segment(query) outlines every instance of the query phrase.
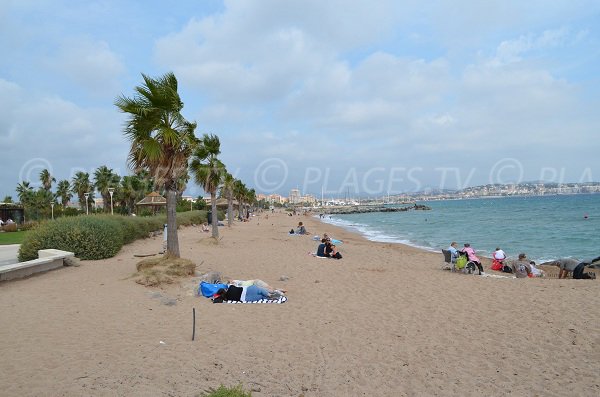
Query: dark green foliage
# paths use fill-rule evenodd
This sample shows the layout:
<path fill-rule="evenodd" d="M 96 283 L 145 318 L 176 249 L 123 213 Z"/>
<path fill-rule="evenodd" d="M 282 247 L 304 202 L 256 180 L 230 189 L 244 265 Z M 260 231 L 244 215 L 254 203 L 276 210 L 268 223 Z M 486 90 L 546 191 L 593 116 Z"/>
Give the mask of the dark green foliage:
<path fill-rule="evenodd" d="M 148 237 L 150 232 L 161 230 L 166 222 L 165 214 L 152 217 L 140 217 L 113 215 L 103 215 L 66 217 L 50 221 L 41 222 L 38 227 L 28 232 L 20 248 L 19 255 L 19 261 L 26 261 L 38 258 L 38 250 L 51 248 L 74 252 L 75 256 L 81 259 L 102 259 L 111 257 L 117 254 L 123 245 L 130 243 L 138 239 Z M 207 211 L 189 211 L 177 215 L 178 226 L 188 226 L 194 224 L 201 224 L 207 220 Z"/>
<path fill-rule="evenodd" d="M 198 225 L 203 223 L 207 221 L 207 210 L 203 210 L 199 211 L 190 211 L 183 213 L 177 213 L 177 221 L 179 226 L 189 226 L 193 224 Z"/>
<path fill-rule="evenodd" d="M 102 259 L 114 256 L 121 248 L 123 244 L 123 229 L 117 220 L 98 216 L 83 216 L 71 218 L 61 218 L 54 221 L 46 221 L 27 235 L 19 251 L 19 262 L 38 258 L 37 250 L 50 248 L 74 252 L 75 256 L 82 259 Z"/>

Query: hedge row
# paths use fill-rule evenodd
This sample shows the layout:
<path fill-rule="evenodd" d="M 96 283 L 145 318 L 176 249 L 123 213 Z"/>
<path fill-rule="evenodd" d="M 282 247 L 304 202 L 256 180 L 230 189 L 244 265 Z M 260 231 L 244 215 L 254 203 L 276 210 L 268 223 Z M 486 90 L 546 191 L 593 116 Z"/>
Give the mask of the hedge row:
<path fill-rule="evenodd" d="M 123 245 L 148 236 L 150 232 L 161 230 L 166 222 L 166 216 L 162 215 L 151 217 L 137 217 L 114 215 L 93 215 L 89 216 L 65 217 L 52 221 L 43 222 L 37 227 L 29 232 L 20 247 L 19 254 L 19 261 L 26 261 L 38 258 L 38 249 L 56 249 L 73 252 L 77 258 L 90 260 L 110 258 L 117 254 Z M 207 211 L 191 211 L 177 214 L 177 223 L 181 226 L 204 223 L 207 218 Z"/>

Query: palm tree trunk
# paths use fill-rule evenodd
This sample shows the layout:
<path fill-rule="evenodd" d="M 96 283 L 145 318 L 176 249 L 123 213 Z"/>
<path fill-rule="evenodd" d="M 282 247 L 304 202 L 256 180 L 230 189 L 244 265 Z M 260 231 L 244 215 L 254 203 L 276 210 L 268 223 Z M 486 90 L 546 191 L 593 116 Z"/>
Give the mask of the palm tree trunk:
<path fill-rule="evenodd" d="M 228 197 L 228 227 L 231 227 L 233 222 L 233 201 L 232 197 Z"/>
<path fill-rule="evenodd" d="M 177 231 L 176 209 L 177 199 L 177 192 L 175 184 L 171 187 L 167 188 L 167 250 L 166 254 L 167 256 L 179 258 L 180 254 Z"/>
<path fill-rule="evenodd" d="M 216 203 L 216 192 L 211 192 L 211 205 L 212 217 L 211 221 L 212 227 L 212 237 L 217 239 L 219 235 L 218 228 L 217 208 Z"/>

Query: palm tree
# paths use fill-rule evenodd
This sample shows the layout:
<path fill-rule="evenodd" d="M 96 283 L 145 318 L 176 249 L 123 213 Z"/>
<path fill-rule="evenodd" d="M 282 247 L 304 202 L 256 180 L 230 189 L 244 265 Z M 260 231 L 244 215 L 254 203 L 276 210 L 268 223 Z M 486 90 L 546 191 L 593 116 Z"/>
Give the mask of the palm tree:
<path fill-rule="evenodd" d="M 234 196 L 238 202 L 238 217 L 241 219 L 243 216 L 242 212 L 244 207 L 244 202 L 246 195 L 247 189 L 244 183 L 240 180 L 236 180 L 234 183 L 234 190 L 233 192 Z"/>
<path fill-rule="evenodd" d="M 228 204 L 228 208 L 227 212 L 228 216 L 228 227 L 231 227 L 233 222 L 233 200 L 234 194 L 235 178 L 229 172 L 225 172 L 222 182 L 221 191 L 221 195 L 227 199 Z"/>
<path fill-rule="evenodd" d="M 90 181 L 89 177 L 89 173 L 79 171 L 74 175 L 72 182 L 72 192 L 77 195 L 80 205 L 81 210 L 86 213 L 86 207 L 87 205 L 85 197 L 85 193 L 90 193 L 89 198 L 93 199 L 94 195 L 93 189 L 94 190 L 93 186 Z"/>
<path fill-rule="evenodd" d="M 61 198 L 61 203 L 63 207 L 63 208 L 67 206 L 68 202 L 71 200 L 72 196 L 71 188 L 70 184 L 68 180 L 62 180 L 58 182 L 56 196 L 62 197 Z"/>
<path fill-rule="evenodd" d="M 245 200 L 251 208 L 253 210 L 254 209 L 257 202 L 255 189 L 248 189 L 250 190 L 246 190 L 245 199 Z"/>
<path fill-rule="evenodd" d="M 55 203 L 55 196 L 48 190 L 43 189 L 45 188 L 41 188 L 36 191 L 31 193 L 31 196 L 27 203 L 23 205 L 25 210 L 29 215 L 29 220 L 37 220 L 45 218 L 50 218 L 51 207 L 51 203 Z"/>
<path fill-rule="evenodd" d="M 16 191 L 18 195 L 20 203 L 22 204 L 26 204 L 30 199 L 33 193 L 33 189 L 30 185 L 30 183 L 26 181 L 22 181 L 19 185 L 17 185 Z"/>
<path fill-rule="evenodd" d="M 122 95 L 114 102 L 121 112 L 130 115 L 123 132 L 131 144 L 128 160 L 130 166 L 134 171 L 147 170 L 157 185 L 165 189 L 167 197 L 167 256 L 180 257 L 177 230 L 176 212 L 178 179 L 187 173 L 188 160 L 199 142 L 194 133 L 197 124 L 188 121 L 180 114 L 183 104 L 177 91 L 178 85 L 177 79 L 173 73 L 169 73 L 155 79 L 142 74 L 144 85 L 135 87 L 135 95 L 131 98 Z"/>
<path fill-rule="evenodd" d="M 52 175 L 51 175 L 47 169 L 45 169 L 41 171 L 39 176 L 42 183 L 43 190 L 50 191 L 52 183 L 57 181 L 56 180 Z"/>
<path fill-rule="evenodd" d="M 114 173 L 113 170 L 104 165 L 96 169 L 94 173 L 94 177 L 95 181 L 94 185 L 102 197 L 104 204 L 104 212 L 110 212 L 110 195 L 109 188 L 116 188 L 120 181 L 120 176 Z"/>
<path fill-rule="evenodd" d="M 3 202 L 4 203 L 13 203 L 13 201 L 12 196 L 8 195 L 4 197 Z"/>
<path fill-rule="evenodd" d="M 121 184 L 117 190 L 117 196 L 121 207 L 126 208 L 128 215 L 132 213 L 136 202 L 140 200 L 144 197 L 147 192 L 143 188 L 144 182 L 134 175 L 135 176 L 124 176 L 121 181 Z"/>
<path fill-rule="evenodd" d="M 224 165 L 217 157 L 220 153 L 220 142 L 218 136 L 211 134 L 204 134 L 199 146 L 195 150 L 190 167 L 196 183 L 202 186 L 203 190 L 211 194 L 212 226 L 212 237 L 218 238 L 218 225 L 216 201 L 216 194 L 226 170 Z"/>

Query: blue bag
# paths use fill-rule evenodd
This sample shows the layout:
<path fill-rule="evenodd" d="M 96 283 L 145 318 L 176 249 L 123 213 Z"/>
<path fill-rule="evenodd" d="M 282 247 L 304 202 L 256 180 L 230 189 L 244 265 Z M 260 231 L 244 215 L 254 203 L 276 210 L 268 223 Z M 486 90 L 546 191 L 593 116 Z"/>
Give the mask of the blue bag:
<path fill-rule="evenodd" d="M 228 284 L 215 283 L 217 284 L 209 283 L 206 282 L 202 280 L 199 286 L 198 293 L 200 295 L 211 298 L 219 289 L 224 288 L 228 288 Z"/>

